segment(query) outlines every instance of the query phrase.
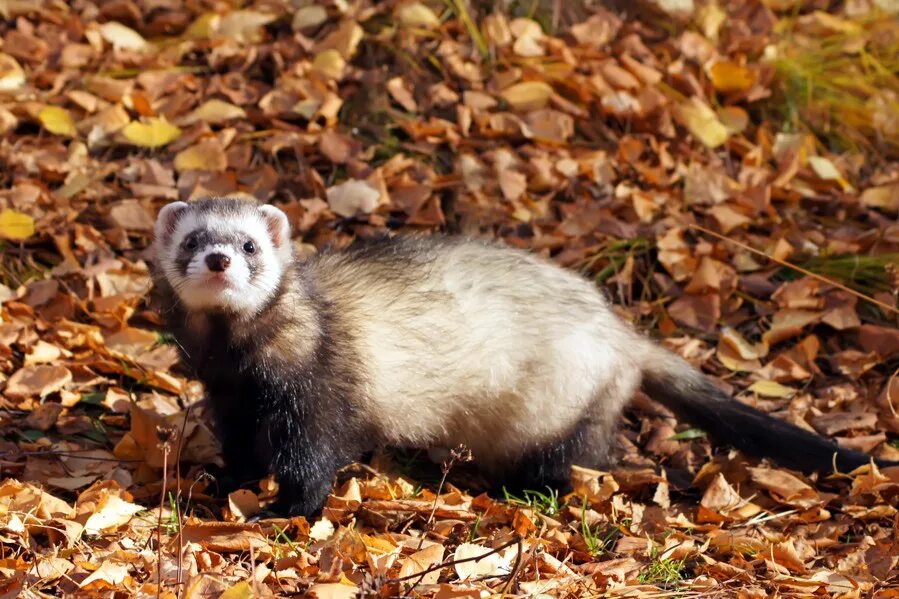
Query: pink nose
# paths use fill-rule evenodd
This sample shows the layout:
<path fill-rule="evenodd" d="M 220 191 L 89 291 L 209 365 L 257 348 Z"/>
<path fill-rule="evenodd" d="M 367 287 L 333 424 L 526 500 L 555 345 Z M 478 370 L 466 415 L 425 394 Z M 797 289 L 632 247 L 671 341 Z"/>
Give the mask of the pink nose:
<path fill-rule="evenodd" d="M 223 272 L 230 266 L 231 260 L 229 256 L 219 253 L 214 253 L 206 256 L 205 261 L 210 271 L 217 272 Z"/>

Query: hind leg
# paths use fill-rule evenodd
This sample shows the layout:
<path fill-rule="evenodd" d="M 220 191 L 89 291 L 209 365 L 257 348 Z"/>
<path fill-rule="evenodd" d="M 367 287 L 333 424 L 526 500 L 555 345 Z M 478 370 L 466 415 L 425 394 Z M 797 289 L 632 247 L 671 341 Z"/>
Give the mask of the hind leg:
<path fill-rule="evenodd" d="M 612 447 L 615 427 L 614 422 L 610 422 L 605 419 L 584 419 L 569 435 L 554 443 L 550 443 L 533 449 L 520 458 L 514 466 L 498 479 L 496 490 L 501 491 L 503 487 L 512 492 L 519 493 L 525 489 L 542 491 L 548 487 L 563 493 L 568 492 L 571 488 L 571 466 L 576 465 L 594 468 L 606 468 L 613 462 Z"/>

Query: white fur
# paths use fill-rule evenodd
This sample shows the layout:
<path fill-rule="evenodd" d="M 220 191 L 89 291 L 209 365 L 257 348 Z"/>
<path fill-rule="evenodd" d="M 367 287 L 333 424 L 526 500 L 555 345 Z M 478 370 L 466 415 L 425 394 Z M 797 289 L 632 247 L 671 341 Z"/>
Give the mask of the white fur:
<path fill-rule="evenodd" d="M 270 229 L 273 222 L 278 226 L 286 225 L 287 219 L 279 209 L 271 208 L 276 214 L 258 209 L 249 209 L 235 214 L 201 213 L 183 209 L 189 206 L 181 201 L 165 206 L 157 219 L 155 252 L 158 262 L 181 302 L 191 310 L 224 310 L 241 317 L 251 317 L 260 310 L 276 291 L 285 268 L 291 259 L 289 228 L 281 243 L 275 246 Z M 185 276 L 181 275 L 176 264 L 180 245 L 190 233 L 198 229 L 227 234 L 238 234 L 254 241 L 257 253 L 262 255 L 262 270 L 252 282 L 245 254 L 228 245 L 209 246 L 197 253 L 190 263 Z M 229 282 L 228 288 L 210 284 L 210 277 L 216 274 L 210 271 L 205 261 L 207 255 L 216 252 L 226 254 L 232 259 L 228 270 L 218 275 Z M 173 226 L 170 221 L 177 218 Z"/>

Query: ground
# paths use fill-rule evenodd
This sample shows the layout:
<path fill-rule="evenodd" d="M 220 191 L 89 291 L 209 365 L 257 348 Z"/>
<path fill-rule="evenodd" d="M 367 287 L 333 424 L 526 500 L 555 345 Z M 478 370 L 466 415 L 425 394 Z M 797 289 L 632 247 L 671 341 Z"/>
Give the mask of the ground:
<path fill-rule="evenodd" d="M 0 596 L 82 596 L 246 597 L 260 595 L 482 597 L 500 593 L 567 597 L 764 596 L 899 597 L 899 467 L 808 477 L 718 446 L 641 395 L 636 397 L 619 434 L 624 460 L 612 473 L 575 469 L 569 496 L 537 488 L 521 496 L 489 497 L 466 485 L 460 456 L 439 468 L 410 453 L 385 452 L 342 473 L 321 517 L 248 521 L 277 494 L 275 480 L 221 498 L 214 478 L 219 457 L 196 382 L 184 371 L 148 297 L 147 249 L 155 213 L 166 201 L 236 193 L 279 205 L 290 215 L 299 254 L 385 231 L 481 234 L 542 253 L 596 281 L 615 300 L 621 315 L 714 377 L 744 402 L 879 457 L 899 459 L 897 284 L 899 245 L 899 22 L 888 1 L 636 2 L 471 1 L 371 2 L 78 0 L 73 2 L 0 1 L 0 248 Z"/>

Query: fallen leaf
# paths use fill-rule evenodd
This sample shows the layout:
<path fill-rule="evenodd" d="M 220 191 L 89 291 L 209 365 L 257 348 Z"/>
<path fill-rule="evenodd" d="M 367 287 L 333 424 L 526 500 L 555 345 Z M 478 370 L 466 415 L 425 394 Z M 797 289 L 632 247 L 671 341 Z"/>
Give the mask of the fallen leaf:
<path fill-rule="evenodd" d="M 43 126 L 52 133 L 68 137 L 73 137 L 77 136 L 77 131 L 71 116 L 68 111 L 63 108 L 56 106 L 46 106 L 39 111 L 38 118 Z"/>
<path fill-rule="evenodd" d="M 45 431 L 49 430 L 56 422 L 64 407 L 57 403 L 52 403 L 48 402 L 39 405 L 28 415 L 24 422 L 25 426 L 36 430 Z"/>
<path fill-rule="evenodd" d="M 377 207 L 381 193 L 366 181 L 353 179 L 326 189 L 327 202 L 332 211 L 343 217 L 352 217 L 359 213 L 370 213 Z"/>
<path fill-rule="evenodd" d="M 106 344 L 109 349 L 118 353 L 131 357 L 137 357 L 149 350 L 154 345 L 159 341 L 159 336 L 155 332 L 143 329 L 139 329 L 134 327 L 127 327 L 123 329 L 105 337 Z"/>
<path fill-rule="evenodd" d="M 24 71 L 15 58 L 4 53 L 0 53 L 0 91 L 10 91 L 18 89 L 26 83 L 26 76 Z"/>
<path fill-rule="evenodd" d="M 396 11 L 396 15 L 401 25 L 405 27 L 418 27 L 428 29 L 436 28 L 440 26 L 440 20 L 429 7 L 419 2 L 409 2 L 401 5 Z"/>
<path fill-rule="evenodd" d="M 150 47 L 146 40 L 138 33 L 132 29 L 120 23 L 113 21 L 101 24 L 99 30 L 103 38 L 117 49 L 137 51 L 144 51 L 150 49 Z"/>
<path fill-rule="evenodd" d="M 310 529 L 309 534 L 310 538 L 316 540 L 325 540 L 331 537 L 335 532 L 334 524 L 329 520 L 325 518 L 321 518 L 315 522 Z"/>
<path fill-rule="evenodd" d="M 748 90 L 755 84 L 756 78 L 754 72 L 746 67 L 732 62 L 725 61 L 714 64 L 709 71 L 710 77 L 716 90 L 724 92 L 739 92 Z"/>
<path fill-rule="evenodd" d="M 9 209 L 0 210 L 0 237 L 15 241 L 22 241 L 32 236 L 35 232 L 34 223 L 34 219 L 29 215 Z"/>
<path fill-rule="evenodd" d="M 689 100 L 677 106 L 674 113 L 680 121 L 692 135 L 709 148 L 715 148 L 726 142 L 729 136 L 727 129 L 712 109 L 699 98 L 694 97 Z"/>
<path fill-rule="evenodd" d="M 511 571 L 511 561 L 508 557 L 482 546 L 470 543 L 463 543 L 458 545 L 453 555 L 453 559 L 456 563 L 454 568 L 459 579 L 463 581 L 477 578 L 507 574 Z M 472 560 L 461 563 L 457 563 L 461 560 Z"/>
<path fill-rule="evenodd" d="M 442 545 L 435 543 L 407 557 L 403 562 L 398 575 L 401 578 L 418 574 L 439 564 L 444 560 L 445 549 Z M 435 570 L 426 574 L 421 577 L 421 584 L 436 584 L 440 575 L 440 570 Z"/>
<path fill-rule="evenodd" d="M 295 13 L 292 23 L 292 28 L 296 31 L 300 31 L 315 28 L 323 24 L 328 18 L 328 14 L 325 7 L 318 5 L 301 6 Z"/>
<path fill-rule="evenodd" d="M 152 148 L 156 148 L 164 146 L 178 138 L 181 134 L 181 130 L 176 126 L 170 123 L 165 118 L 153 117 L 144 122 L 133 121 L 122 127 L 121 132 L 125 139 L 131 143 L 138 146 Z"/>
<path fill-rule="evenodd" d="M 208 521 L 210 522 L 189 522 L 184 524 L 182 534 L 186 542 L 197 543 L 208 550 L 225 553 L 230 552 L 246 552 L 252 550 L 258 550 L 268 546 L 268 541 L 261 533 L 258 525 L 250 524 Z"/>
<path fill-rule="evenodd" d="M 315 583 L 308 589 L 308 594 L 317 599 L 352 599 L 358 596 L 359 590 L 355 585 L 339 583 Z"/>
<path fill-rule="evenodd" d="M 240 489 L 229 494 L 228 499 L 229 508 L 232 514 L 242 521 L 255 515 L 261 510 L 259 500 L 255 493 L 247 489 Z"/>
<path fill-rule="evenodd" d="M 107 559 L 102 561 L 100 567 L 93 572 L 81 581 L 78 586 L 82 588 L 115 588 L 122 584 L 128 576 L 128 565 L 115 560 L 111 560 Z"/>
<path fill-rule="evenodd" d="M 42 557 L 37 560 L 33 569 L 34 574 L 44 582 L 50 582 L 66 575 L 74 568 L 74 564 L 70 561 L 64 558 L 52 557 Z"/>
<path fill-rule="evenodd" d="M 183 125 L 190 125 L 197 122 L 204 122 L 210 124 L 220 124 L 230 120 L 246 118 L 246 113 L 244 109 L 240 107 L 225 101 L 217 99 L 212 99 L 205 102 L 200 106 L 189 113 L 183 119 L 177 122 Z"/>
<path fill-rule="evenodd" d="M 815 489 L 791 474 L 781 470 L 762 468 L 748 468 L 752 481 L 768 491 L 781 502 L 799 507 L 808 508 L 821 503 L 821 498 Z"/>
<path fill-rule="evenodd" d="M 548 103 L 553 91 L 552 87 L 545 82 L 535 81 L 526 81 L 511 86 L 502 91 L 500 95 L 511 107 L 514 110 L 520 112 L 527 112 L 544 108 Z"/>
<path fill-rule="evenodd" d="M 84 531 L 88 534 L 99 534 L 105 531 L 113 530 L 129 522 L 134 515 L 146 509 L 139 505 L 125 501 L 116 494 L 107 493 L 103 495 L 99 504 L 84 524 Z"/>
<path fill-rule="evenodd" d="M 7 382 L 4 394 L 11 399 L 21 400 L 30 397 L 44 397 L 60 390 L 67 384 L 72 381 L 72 372 L 64 366 L 54 365 L 36 365 L 23 367 L 14 373 Z"/>
<path fill-rule="evenodd" d="M 386 87 L 392 98 L 406 110 L 409 112 L 416 112 L 418 107 L 411 90 L 402 77 L 395 77 L 388 81 Z"/>
<path fill-rule="evenodd" d="M 214 36 L 226 37 L 242 42 L 256 42 L 260 40 L 265 26 L 277 20 L 277 14 L 247 9 L 242 10 L 235 10 L 227 12 L 216 24 L 213 31 Z"/>
<path fill-rule="evenodd" d="M 316 55 L 312 64 L 313 69 L 324 76 L 330 79 L 338 80 L 342 78 L 347 62 L 337 49 L 327 49 Z"/>
<path fill-rule="evenodd" d="M 763 342 L 770 346 L 789 338 L 799 335 L 805 327 L 819 320 L 823 314 L 817 311 L 804 310 L 800 309 L 786 308 L 775 313 L 771 325 L 770 329 L 763 334 Z"/>
<path fill-rule="evenodd" d="M 796 389 L 783 385 L 775 381 L 767 380 L 761 380 L 753 383 L 748 390 L 764 397 L 783 398 L 788 398 L 793 396 L 797 391 Z"/>
<path fill-rule="evenodd" d="M 227 157 L 224 150 L 219 142 L 215 138 L 202 141 L 181 151 L 175 156 L 174 163 L 175 169 L 180 172 L 191 170 L 224 171 L 227 166 Z"/>
<path fill-rule="evenodd" d="M 230 587 L 219 596 L 219 599 L 251 599 L 256 596 L 253 589 L 247 581 L 241 581 Z"/>
<path fill-rule="evenodd" d="M 878 208 L 892 213 L 899 212 L 899 184 L 881 186 L 868 188 L 861 194 L 860 199 L 862 205 L 873 208 Z"/>

